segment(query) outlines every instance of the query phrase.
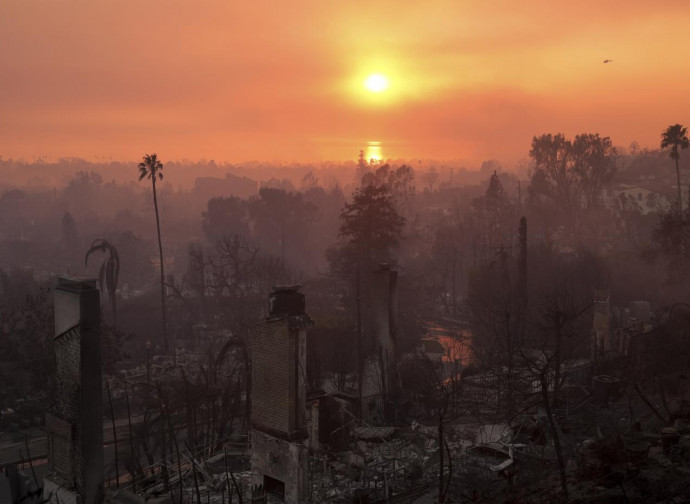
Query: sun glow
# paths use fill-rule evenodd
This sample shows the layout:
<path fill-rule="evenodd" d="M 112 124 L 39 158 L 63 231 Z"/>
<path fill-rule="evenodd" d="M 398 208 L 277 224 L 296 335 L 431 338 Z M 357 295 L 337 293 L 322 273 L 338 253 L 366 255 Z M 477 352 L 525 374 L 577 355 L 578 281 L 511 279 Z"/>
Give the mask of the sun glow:
<path fill-rule="evenodd" d="M 365 160 L 369 162 L 380 163 L 383 159 L 382 149 L 381 146 L 381 142 L 377 141 L 367 141 L 367 146 L 365 154 Z"/>
<path fill-rule="evenodd" d="M 340 81 L 341 89 L 355 105 L 370 108 L 384 108 L 401 104 L 412 101 L 427 100 L 434 96 L 433 88 L 430 84 L 431 77 L 420 73 L 420 69 L 404 60 L 394 57 L 372 56 L 365 60 L 353 61 L 347 77 Z"/>
<path fill-rule="evenodd" d="M 387 78 L 383 75 L 379 74 L 372 74 L 367 77 L 364 83 L 365 87 L 370 91 L 374 93 L 380 93 L 386 90 L 389 86 L 389 82 Z"/>

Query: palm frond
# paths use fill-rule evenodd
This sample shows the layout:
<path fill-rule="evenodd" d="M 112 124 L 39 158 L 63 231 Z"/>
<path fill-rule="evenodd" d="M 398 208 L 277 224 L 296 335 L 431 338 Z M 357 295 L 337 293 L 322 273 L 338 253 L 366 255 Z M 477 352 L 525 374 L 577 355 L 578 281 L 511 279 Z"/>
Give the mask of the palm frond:
<path fill-rule="evenodd" d="M 85 266 L 88 266 L 88 259 L 91 254 L 95 252 L 99 252 L 106 253 L 109 247 L 111 247 L 108 241 L 103 239 L 95 239 L 88 251 L 86 252 L 85 259 Z"/>
<path fill-rule="evenodd" d="M 99 270 L 99 276 L 98 280 L 101 291 L 106 291 L 111 298 L 115 295 L 119 279 L 120 263 L 119 254 L 116 248 L 106 239 L 96 239 L 92 244 L 85 257 L 85 265 L 88 266 L 88 258 L 92 253 L 97 252 L 107 253 L 110 255 L 103 262 Z"/>
<path fill-rule="evenodd" d="M 151 154 L 147 154 L 142 157 L 143 161 L 139 163 L 138 167 L 139 171 L 139 179 L 140 181 L 145 178 L 153 179 L 154 185 L 156 179 L 162 179 L 163 177 L 162 173 L 163 165 L 157 157 L 156 153 Z"/>
<path fill-rule="evenodd" d="M 139 171 L 139 179 L 140 181 L 147 176 L 148 172 L 147 166 L 143 163 L 139 163 L 138 167 Z"/>

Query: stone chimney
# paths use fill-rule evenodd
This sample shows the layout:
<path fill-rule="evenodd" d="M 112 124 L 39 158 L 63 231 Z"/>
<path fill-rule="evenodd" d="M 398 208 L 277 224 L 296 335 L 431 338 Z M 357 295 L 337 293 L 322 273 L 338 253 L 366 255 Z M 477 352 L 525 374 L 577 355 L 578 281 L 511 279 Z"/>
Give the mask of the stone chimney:
<path fill-rule="evenodd" d="M 104 480 L 102 381 L 101 366 L 100 298 L 95 279 L 64 276 L 59 278 L 54 294 L 55 330 L 54 343 L 56 378 L 56 392 L 45 418 L 48 441 L 48 459 L 52 472 L 44 479 L 44 497 L 51 497 L 51 502 L 87 504 L 96 504 L 102 502 Z"/>

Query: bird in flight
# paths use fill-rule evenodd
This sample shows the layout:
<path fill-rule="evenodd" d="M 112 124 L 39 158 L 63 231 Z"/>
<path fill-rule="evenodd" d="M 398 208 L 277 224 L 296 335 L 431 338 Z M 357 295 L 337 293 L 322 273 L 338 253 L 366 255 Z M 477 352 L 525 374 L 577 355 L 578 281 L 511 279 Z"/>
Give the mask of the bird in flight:
<path fill-rule="evenodd" d="M 605 59 L 603 62 L 604 64 L 609 63 L 614 61 L 611 59 Z"/>

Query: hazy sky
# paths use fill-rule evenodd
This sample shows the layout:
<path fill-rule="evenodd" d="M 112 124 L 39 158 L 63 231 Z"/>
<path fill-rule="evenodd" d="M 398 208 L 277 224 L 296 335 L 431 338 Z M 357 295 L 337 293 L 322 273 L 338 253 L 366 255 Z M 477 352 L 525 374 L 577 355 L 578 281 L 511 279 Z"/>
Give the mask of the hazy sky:
<path fill-rule="evenodd" d="M 379 141 L 384 157 L 461 158 L 474 162 L 493 157 L 508 163 L 527 156 L 532 135 L 548 132 L 598 132 L 625 146 L 635 139 L 643 146 L 657 146 L 661 130 L 675 122 L 690 124 L 690 0 L 454 0 L 446 1 L 364 0 L 267 1 L 211 0 L 1 0 L 0 5 L 0 153 L 3 157 L 72 156 L 134 160 L 153 150 L 165 160 L 206 158 L 218 161 L 354 159 L 367 142 Z M 374 95 L 362 83 L 371 72 L 387 76 L 390 88 Z"/>

